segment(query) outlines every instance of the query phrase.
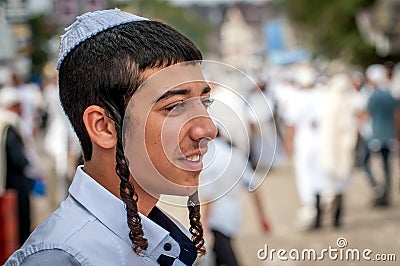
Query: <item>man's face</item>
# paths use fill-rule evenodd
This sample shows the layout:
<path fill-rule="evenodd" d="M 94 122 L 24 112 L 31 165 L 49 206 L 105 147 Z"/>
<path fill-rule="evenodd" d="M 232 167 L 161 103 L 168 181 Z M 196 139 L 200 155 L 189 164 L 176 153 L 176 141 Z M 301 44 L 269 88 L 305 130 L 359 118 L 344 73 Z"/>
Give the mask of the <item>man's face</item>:
<path fill-rule="evenodd" d="M 210 88 L 204 80 L 199 64 L 179 64 L 163 69 L 150 69 L 144 73 L 149 78 L 132 97 L 127 109 L 124 126 L 125 146 L 125 152 L 129 161 L 130 170 L 137 183 L 151 195 L 156 196 L 161 194 L 180 195 L 189 195 L 197 189 L 200 172 L 203 168 L 202 157 L 207 150 L 207 143 L 216 136 L 216 129 L 207 112 L 207 107 L 211 104 L 210 93 Z"/>

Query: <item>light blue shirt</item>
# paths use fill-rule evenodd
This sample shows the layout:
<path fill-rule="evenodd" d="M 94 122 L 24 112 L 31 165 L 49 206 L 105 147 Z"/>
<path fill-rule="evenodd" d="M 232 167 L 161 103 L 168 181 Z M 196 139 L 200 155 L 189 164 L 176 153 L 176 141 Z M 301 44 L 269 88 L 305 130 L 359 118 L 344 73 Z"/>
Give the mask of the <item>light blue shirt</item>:
<path fill-rule="evenodd" d="M 144 236 L 148 241 L 148 247 L 140 257 L 133 251 L 131 242 L 128 235 L 129 229 L 126 220 L 125 204 L 84 172 L 79 166 L 69 190 L 70 194 L 57 210 L 40 225 L 36 228 L 24 245 L 9 258 L 5 265 L 9 266 L 26 265 L 98 265 L 159 265 L 156 260 L 162 255 L 175 258 L 173 265 L 185 265 L 178 259 L 180 252 L 180 246 L 170 235 L 167 231 L 140 213 L 144 232 Z M 180 230 L 190 237 L 189 232 L 174 219 Z"/>

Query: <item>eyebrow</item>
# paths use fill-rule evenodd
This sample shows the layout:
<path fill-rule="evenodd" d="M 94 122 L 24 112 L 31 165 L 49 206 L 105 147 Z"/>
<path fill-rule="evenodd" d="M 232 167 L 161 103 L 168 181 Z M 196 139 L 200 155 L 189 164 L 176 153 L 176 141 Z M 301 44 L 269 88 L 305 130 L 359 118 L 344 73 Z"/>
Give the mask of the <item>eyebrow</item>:
<path fill-rule="evenodd" d="M 186 95 L 190 94 L 191 90 L 189 89 L 179 89 L 175 90 L 171 90 L 167 91 L 155 100 L 154 102 L 158 102 L 162 100 L 167 99 L 173 96 L 178 95 Z"/>
<path fill-rule="evenodd" d="M 187 95 L 191 93 L 191 90 L 189 89 L 179 89 L 175 90 L 171 90 L 167 91 L 159 97 L 154 101 L 155 103 L 165 99 L 167 99 L 173 96 L 178 95 Z M 203 95 L 211 91 L 211 88 L 208 86 L 206 86 L 203 90 L 201 94 L 202 95 Z"/>

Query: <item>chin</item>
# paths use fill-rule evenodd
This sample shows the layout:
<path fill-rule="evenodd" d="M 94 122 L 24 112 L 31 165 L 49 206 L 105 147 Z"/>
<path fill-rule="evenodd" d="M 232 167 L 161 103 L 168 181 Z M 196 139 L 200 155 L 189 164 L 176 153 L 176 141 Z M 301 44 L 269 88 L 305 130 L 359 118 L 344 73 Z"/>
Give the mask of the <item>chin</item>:
<path fill-rule="evenodd" d="M 169 189 L 162 191 L 161 195 L 162 194 L 174 196 L 189 196 L 196 192 L 198 190 L 198 186 L 193 184 L 190 185 L 175 185 Z"/>

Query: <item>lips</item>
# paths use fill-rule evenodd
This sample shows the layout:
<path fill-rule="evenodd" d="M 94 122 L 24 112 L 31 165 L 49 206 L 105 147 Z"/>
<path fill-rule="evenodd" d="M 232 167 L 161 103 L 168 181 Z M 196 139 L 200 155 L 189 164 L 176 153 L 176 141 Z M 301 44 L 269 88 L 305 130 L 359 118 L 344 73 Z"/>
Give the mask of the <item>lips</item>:
<path fill-rule="evenodd" d="M 208 149 L 206 145 L 205 147 L 200 148 L 196 150 L 195 151 L 190 153 L 186 153 L 185 158 L 186 159 L 193 162 L 197 162 L 197 161 L 201 160 L 204 154 L 207 153 Z"/>
<path fill-rule="evenodd" d="M 199 149 L 194 152 L 190 153 L 179 159 L 179 160 L 182 164 L 184 169 L 190 171 L 201 171 L 203 168 L 203 161 L 202 163 L 203 153 L 204 155 L 207 151 L 207 148 L 201 148 L 203 149 Z"/>

